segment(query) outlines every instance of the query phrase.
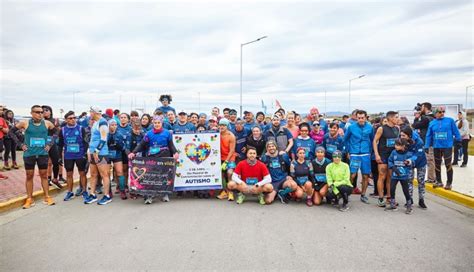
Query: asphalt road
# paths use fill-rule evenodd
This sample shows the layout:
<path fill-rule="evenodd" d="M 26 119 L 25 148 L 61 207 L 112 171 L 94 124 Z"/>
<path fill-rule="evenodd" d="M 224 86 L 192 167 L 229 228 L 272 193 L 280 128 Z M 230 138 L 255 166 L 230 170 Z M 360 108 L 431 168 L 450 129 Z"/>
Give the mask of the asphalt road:
<path fill-rule="evenodd" d="M 397 212 L 387 212 L 375 206 L 375 199 L 368 205 L 361 203 L 356 196 L 351 196 L 351 210 L 343 213 L 328 205 L 309 208 L 302 203 L 293 203 L 286 205 L 278 203 L 268 206 L 257 205 L 256 198 L 247 200 L 243 205 L 218 200 L 174 199 L 169 203 L 154 203 L 146 207 L 140 199 L 123 201 L 116 198 L 108 206 L 84 205 L 79 198 L 65 204 L 60 196 L 56 196 L 57 205 L 50 207 L 39 204 L 30 210 L 17 210 L 0 216 L 0 271 L 32 271 L 151 270 L 359 270 L 464 271 L 474 271 L 474 211 L 428 194 L 427 198 L 428 211 L 415 208 L 413 214 L 405 215 L 403 207 Z M 403 205 L 402 195 L 400 191 L 397 200 Z"/>

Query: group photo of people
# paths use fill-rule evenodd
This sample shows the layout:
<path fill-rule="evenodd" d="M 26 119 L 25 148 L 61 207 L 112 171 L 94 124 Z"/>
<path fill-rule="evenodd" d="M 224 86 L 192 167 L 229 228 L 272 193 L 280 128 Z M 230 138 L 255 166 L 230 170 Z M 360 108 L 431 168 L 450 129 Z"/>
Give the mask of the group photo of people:
<path fill-rule="evenodd" d="M 316 106 L 303 113 L 281 108 L 272 113 L 244 111 L 240 117 L 235 109 L 214 107 L 207 113 L 176 111 L 172 106 L 172 95 L 164 94 L 159 97 L 161 105 L 151 113 L 127 112 L 116 109 L 93 106 L 80 114 L 69 110 L 62 116 L 53 115 L 54 109 L 47 105 L 32 105 L 30 118 L 17 120 L 12 110 L 0 108 L 0 149 L 3 153 L 3 173 L 0 173 L 0 182 L 8 182 L 8 170 L 19 168 L 16 151 L 22 151 L 26 180 L 27 198 L 22 208 L 27 209 L 35 205 L 33 197 L 33 179 L 36 173 L 40 175 L 45 205 L 53 205 L 57 202 L 49 194 L 49 186 L 67 189 L 63 200 L 68 201 L 80 196 L 85 204 L 108 205 L 115 197 L 123 200 L 142 198 L 145 204 L 150 204 L 159 196 L 163 202 L 190 196 L 202 199 L 216 198 L 241 204 L 254 195 L 260 205 L 269 205 L 276 201 L 285 204 L 303 202 L 309 207 L 328 204 L 342 211 L 349 210 L 351 196 L 357 195 L 361 202 L 378 206 L 387 211 L 396 211 L 399 207 L 396 197 L 398 183 L 403 190 L 405 213 L 411 214 L 415 203 L 415 184 L 417 184 L 417 207 L 427 209 L 424 199 L 426 183 L 433 183 L 433 187 L 451 191 L 454 175 L 453 166 L 466 167 L 468 158 L 469 125 L 463 112 L 459 112 L 457 120 L 445 116 L 445 106 L 433 107 L 430 102 L 421 103 L 414 111 L 415 120 L 411 123 L 396 111 L 389 111 L 381 116 L 370 116 L 364 109 L 354 109 L 351 114 L 330 118 L 320 113 Z M 129 189 L 129 162 L 138 157 L 171 157 L 177 160 L 179 156 L 172 135 L 213 132 L 220 134 L 220 149 L 222 181 L 222 190 L 179 191 L 172 194 L 158 194 L 138 195 Z M 74 191 L 74 177 L 79 174 L 79 185 Z M 444 164 L 447 179 L 443 182 L 441 172 Z M 463 160 L 458 162 L 460 152 Z"/>

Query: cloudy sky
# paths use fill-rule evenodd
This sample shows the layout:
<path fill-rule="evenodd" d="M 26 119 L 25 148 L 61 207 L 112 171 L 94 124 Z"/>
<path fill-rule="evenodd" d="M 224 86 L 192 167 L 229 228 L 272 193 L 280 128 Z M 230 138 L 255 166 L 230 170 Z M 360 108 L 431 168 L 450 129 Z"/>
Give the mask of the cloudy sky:
<path fill-rule="evenodd" d="M 1 86 L 0 103 L 5 104 L 20 114 L 27 114 L 31 104 L 48 104 L 55 108 L 72 109 L 74 92 L 76 111 L 82 111 L 93 105 L 129 110 L 132 106 L 150 111 L 156 107 L 158 94 L 171 93 L 174 99 L 172 105 L 178 110 L 209 112 L 212 106 L 239 108 L 240 86 L 240 44 L 267 35 L 266 39 L 243 47 L 243 109 L 261 110 L 261 99 L 270 110 L 276 98 L 285 108 L 306 113 L 310 107 L 316 106 L 322 111 L 347 111 L 349 106 L 349 79 L 362 75 L 367 76 L 352 82 L 352 108 L 363 108 L 373 112 L 414 108 L 416 102 L 430 101 L 434 103 L 464 103 L 466 86 L 473 84 L 473 2 L 468 0 L 424 1 L 267 1 L 185 2 L 181 1 L 136 3 L 112 1 L 84 1 L 68 2 L 1 0 Z"/>

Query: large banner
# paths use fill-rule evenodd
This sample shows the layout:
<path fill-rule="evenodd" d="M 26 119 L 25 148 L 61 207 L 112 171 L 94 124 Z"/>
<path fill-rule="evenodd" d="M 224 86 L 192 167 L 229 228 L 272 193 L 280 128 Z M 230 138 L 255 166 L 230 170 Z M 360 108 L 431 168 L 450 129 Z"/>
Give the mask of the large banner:
<path fill-rule="evenodd" d="M 175 174 L 175 159 L 166 157 L 161 158 L 151 157 L 142 157 L 140 158 L 136 158 L 129 162 L 129 187 L 132 193 L 135 193 L 141 195 L 153 195 L 167 193 L 172 193 Z"/>
<path fill-rule="evenodd" d="M 199 190 L 222 189 L 220 147 L 220 133 L 215 133 L 178 134 L 173 135 L 174 144 L 179 154 L 179 158 L 176 167 L 176 175 L 174 185 L 174 191 L 193 190 Z"/>

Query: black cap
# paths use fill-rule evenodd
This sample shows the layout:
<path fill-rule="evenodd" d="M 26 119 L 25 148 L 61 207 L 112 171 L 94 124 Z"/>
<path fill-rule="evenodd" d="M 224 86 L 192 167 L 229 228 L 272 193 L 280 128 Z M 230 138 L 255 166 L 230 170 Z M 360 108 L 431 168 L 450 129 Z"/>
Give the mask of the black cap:
<path fill-rule="evenodd" d="M 257 118 L 260 114 L 261 115 L 265 116 L 266 115 L 262 112 L 260 111 L 256 113 Z"/>
<path fill-rule="evenodd" d="M 182 111 L 177 114 L 179 115 L 188 115 L 183 111 Z"/>
<path fill-rule="evenodd" d="M 250 111 L 244 111 L 243 114 L 245 115 L 251 113 Z"/>

